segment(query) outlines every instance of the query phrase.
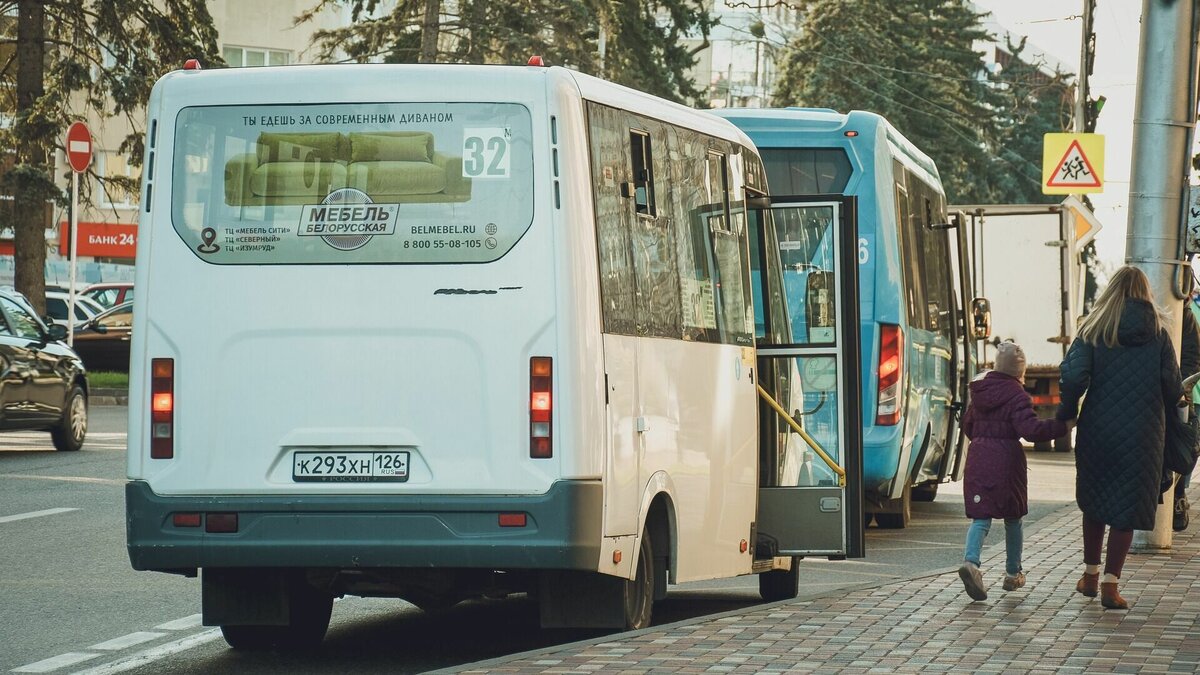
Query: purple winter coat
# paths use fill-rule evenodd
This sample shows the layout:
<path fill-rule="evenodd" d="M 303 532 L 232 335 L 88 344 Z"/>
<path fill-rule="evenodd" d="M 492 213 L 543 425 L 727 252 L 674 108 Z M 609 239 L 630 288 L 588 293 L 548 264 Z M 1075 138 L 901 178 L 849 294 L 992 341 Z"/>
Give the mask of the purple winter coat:
<path fill-rule="evenodd" d="M 1028 513 L 1027 490 L 1027 465 L 1020 438 L 1032 441 L 1049 441 L 1068 432 L 1065 423 L 1055 419 L 1039 420 L 1032 407 L 1031 399 L 1017 379 L 1005 374 L 993 371 L 970 383 L 970 404 L 962 424 L 963 431 L 971 441 L 968 452 L 964 478 L 964 496 L 966 515 L 973 519 L 998 518 L 1020 518 Z"/>

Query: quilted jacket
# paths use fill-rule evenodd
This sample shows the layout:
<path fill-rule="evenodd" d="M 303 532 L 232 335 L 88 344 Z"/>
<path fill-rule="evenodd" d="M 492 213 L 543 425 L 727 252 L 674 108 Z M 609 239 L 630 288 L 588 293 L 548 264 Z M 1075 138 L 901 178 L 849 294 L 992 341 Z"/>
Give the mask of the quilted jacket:
<path fill-rule="evenodd" d="M 1076 441 L 1076 501 L 1085 516 L 1118 529 L 1153 529 L 1158 500 L 1163 458 L 1165 412 L 1182 394 L 1182 384 L 1174 350 L 1165 329 L 1154 330 L 1154 306 L 1143 301 L 1128 299 L 1119 323 L 1119 346 L 1112 348 L 1075 339 L 1062 363 L 1060 377 L 1061 401 L 1057 417 L 1064 420 L 1079 416 Z M 1081 411 L 1078 401 L 1086 392 Z"/>
<path fill-rule="evenodd" d="M 1065 423 L 1055 419 L 1039 420 L 1032 407 L 1031 399 L 1018 380 L 1004 373 L 992 371 L 970 383 L 970 403 L 962 424 L 964 433 L 971 439 L 964 475 L 964 498 L 966 515 L 971 519 L 992 518 L 1020 518 L 1028 513 L 1027 492 L 1027 464 L 1020 437 L 1032 441 L 1048 441 L 1063 435 L 1067 432 Z"/>

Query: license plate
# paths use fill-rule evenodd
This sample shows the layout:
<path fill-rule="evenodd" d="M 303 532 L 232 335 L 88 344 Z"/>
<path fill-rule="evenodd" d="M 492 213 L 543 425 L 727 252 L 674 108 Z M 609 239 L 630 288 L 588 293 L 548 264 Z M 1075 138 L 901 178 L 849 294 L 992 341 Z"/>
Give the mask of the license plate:
<path fill-rule="evenodd" d="M 382 452 L 359 451 L 339 452 L 300 451 L 293 453 L 293 480 L 299 482 L 402 482 L 408 480 L 409 453 L 392 451 Z"/>

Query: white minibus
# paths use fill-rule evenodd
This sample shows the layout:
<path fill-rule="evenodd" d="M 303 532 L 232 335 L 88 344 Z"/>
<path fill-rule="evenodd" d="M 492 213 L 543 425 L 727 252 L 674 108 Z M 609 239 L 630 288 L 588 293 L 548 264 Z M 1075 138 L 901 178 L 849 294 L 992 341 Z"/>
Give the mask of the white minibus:
<path fill-rule="evenodd" d="M 203 619 L 238 649 L 314 645 L 325 634 L 335 596 L 395 596 L 430 609 L 471 597 L 526 592 L 538 598 L 543 626 L 644 628 L 668 584 L 761 572 L 764 598 L 795 597 L 797 549 L 767 534 L 757 516 L 761 486 L 786 486 L 804 463 L 786 427 L 770 440 L 769 461 L 785 470 L 762 466 L 756 355 L 755 284 L 773 275 L 751 274 L 750 220 L 746 196 L 762 199 L 767 180 L 748 137 L 725 120 L 569 70 L 537 66 L 349 65 L 176 71 L 159 80 L 149 101 L 132 350 L 127 498 L 128 548 L 133 568 L 201 576 Z M 848 513 L 826 498 L 823 513 Z"/>

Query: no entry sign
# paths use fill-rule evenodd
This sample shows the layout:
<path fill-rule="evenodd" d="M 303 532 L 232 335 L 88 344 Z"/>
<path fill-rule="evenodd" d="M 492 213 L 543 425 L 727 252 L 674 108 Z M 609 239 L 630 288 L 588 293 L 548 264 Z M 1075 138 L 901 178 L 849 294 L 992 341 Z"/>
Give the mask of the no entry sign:
<path fill-rule="evenodd" d="M 92 137 L 88 128 L 83 122 L 75 122 L 68 128 L 65 147 L 68 161 L 74 172 L 79 173 L 86 171 L 92 160 Z"/>

